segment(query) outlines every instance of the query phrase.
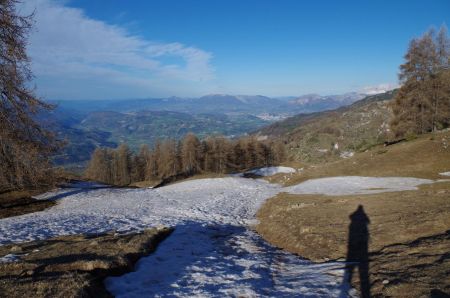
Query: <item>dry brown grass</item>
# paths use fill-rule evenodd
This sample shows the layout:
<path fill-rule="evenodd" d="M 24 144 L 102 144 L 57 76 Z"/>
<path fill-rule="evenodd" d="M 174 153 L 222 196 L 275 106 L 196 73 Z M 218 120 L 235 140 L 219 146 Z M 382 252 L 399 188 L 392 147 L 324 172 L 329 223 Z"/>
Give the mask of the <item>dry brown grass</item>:
<path fill-rule="evenodd" d="M 47 200 L 36 200 L 30 196 L 41 192 L 19 191 L 13 191 L 1 194 L 0 195 L 0 219 L 19 215 L 41 211 L 46 209 L 56 204 L 56 202 Z"/>
<path fill-rule="evenodd" d="M 112 233 L 88 236 L 84 235 L 63 236 L 43 241 L 36 241 L 25 243 L 0 246 L 0 257 L 12 252 L 20 257 L 20 261 L 9 263 L 0 263 L 0 297 L 112 297 L 103 286 L 103 280 L 106 276 L 119 275 L 132 270 L 136 261 L 141 257 L 150 253 L 156 248 L 157 244 L 170 234 L 172 230 L 165 228 L 153 228 L 139 233 L 120 235 Z"/>
<path fill-rule="evenodd" d="M 344 258 L 347 250 L 348 226 L 350 222 L 349 215 L 356 210 L 359 205 L 363 205 L 364 209 L 370 220 L 371 251 L 377 251 L 388 245 L 412 241 L 418 238 L 443 233 L 450 229 L 450 182 L 442 182 L 420 187 L 421 190 L 364 195 L 344 196 L 294 195 L 283 193 L 269 200 L 258 212 L 258 217 L 261 221 L 257 229 L 266 239 L 278 246 L 316 261 Z"/>
<path fill-rule="evenodd" d="M 350 214 L 362 205 L 371 222 L 369 226 L 370 279 L 372 283 L 372 294 L 384 296 L 402 297 L 403 293 L 408 292 L 409 297 L 417 297 L 428 296 L 431 290 L 435 289 L 450 292 L 450 280 L 448 276 L 450 243 L 450 182 L 441 182 L 435 184 L 423 186 L 420 190 L 366 195 L 328 197 L 330 196 L 280 194 L 266 203 L 258 212 L 259 224 L 256 229 L 267 241 L 279 247 L 315 261 L 325 261 L 329 259 L 345 259 L 349 235 Z M 410 245 L 427 236 L 433 241 Z M 383 284 L 384 279 L 391 282 L 387 285 Z M 358 286 L 357 278 L 353 285 Z"/>
<path fill-rule="evenodd" d="M 370 277 L 372 282 L 372 294 L 382 296 L 404 297 L 405 293 L 410 297 L 429 296 L 431 291 L 437 289 L 450 294 L 450 281 L 449 277 L 450 260 L 447 255 L 450 250 L 450 182 L 444 181 L 422 186 L 416 191 L 411 191 L 349 196 L 297 195 L 283 193 L 267 201 L 257 213 L 260 223 L 256 229 L 266 240 L 279 247 L 316 261 L 324 261 L 330 259 L 342 259 L 346 257 L 350 222 L 349 215 L 362 205 L 371 222 L 369 228 Z M 386 147 L 379 147 L 357 155 L 350 159 L 308 168 L 303 173 L 291 175 L 287 181 L 283 175 L 274 176 L 271 180 L 289 185 L 296 184 L 308 179 L 333 176 L 359 175 L 368 176 L 405 176 L 436 179 L 445 179 L 437 173 L 450 170 L 450 132 L 445 132 L 423 136 L 415 140 Z"/>
<path fill-rule="evenodd" d="M 366 176 L 379 176 L 384 177 L 389 176 L 412 177 L 435 179 L 444 178 L 438 175 L 438 173 L 450 170 L 450 131 L 424 135 L 419 137 L 415 140 L 403 142 L 390 146 L 377 146 L 365 152 L 355 154 L 354 157 L 324 164 L 307 165 L 302 173 L 292 175 L 286 185 L 291 185 L 315 178 L 349 175 Z M 278 175 L 271 178 L 270 181 L 284 183 L 283 175 Z"/>

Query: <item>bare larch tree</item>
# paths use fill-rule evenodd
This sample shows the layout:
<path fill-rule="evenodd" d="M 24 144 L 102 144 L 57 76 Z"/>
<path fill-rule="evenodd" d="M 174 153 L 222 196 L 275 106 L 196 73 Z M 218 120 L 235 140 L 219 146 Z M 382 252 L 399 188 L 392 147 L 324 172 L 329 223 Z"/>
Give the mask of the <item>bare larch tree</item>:
<path fill-rule="evenodd" d="M 29 87 L 32 79 L 32 74 L 30 68 L 30 61 L 26 52 L 27 40 L 32 24 L 32 16 L 22 16 L 17 13 L 18 0 L 0 0 L 0 191 L 33 186 L 44 182 L 50 177 L 48 173 L 48 155 L 55 148 L 52 135 L 36 122 L 35 115 L 42 110 L 48 110 L 53 108 L 36 97 L 33 89 Z"/>

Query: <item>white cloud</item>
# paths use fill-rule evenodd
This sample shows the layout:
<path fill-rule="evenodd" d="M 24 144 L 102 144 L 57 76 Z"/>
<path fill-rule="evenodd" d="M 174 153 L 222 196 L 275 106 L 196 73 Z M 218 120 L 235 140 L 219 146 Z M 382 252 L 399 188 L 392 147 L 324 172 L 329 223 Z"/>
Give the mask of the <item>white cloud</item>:
<path fill-rule="evenodd" d="M 208 88 L 209 84 L 214 78 L 214 71 L 211 65 L 212 54 L 201 49 L 177 43 L 159 43 L 129 33 L 124 28 L 89 18 L 79 9 L 64 6 L 64 2 L 49 0 L 28 0 L 21 7 L 24 13 L 35 11 L 35 29 L 31 35 L 28 51 L 32 61 L 32 68 L 37 79 L 38 89 L 44 96 L 63 98 L 105 98 L 128 94 L 128 97 L 169 95 L 181 92 L 189 92 L 190 88 Z M 87 90 L 82 85 L 88 81 L 92 86 L 93 80 L 111 91 L 99 95 L 96 90 Z M 61 84 L 70 88 L 63 88 L 54 85 Z M 175 60 L 180 62 L 167 62 Z"/>
<path fill-rule="evenodd" d="M 398 88 L 399 88 L 399 85 L 398 84 L 388 83 L 383 83 L 385 84 L 381 84 L 373 86 L 367 86 L 361 89 L 361 93 L 363 93 L 369 95 L 373 95 L 387 92 L 388 91 Z"/>

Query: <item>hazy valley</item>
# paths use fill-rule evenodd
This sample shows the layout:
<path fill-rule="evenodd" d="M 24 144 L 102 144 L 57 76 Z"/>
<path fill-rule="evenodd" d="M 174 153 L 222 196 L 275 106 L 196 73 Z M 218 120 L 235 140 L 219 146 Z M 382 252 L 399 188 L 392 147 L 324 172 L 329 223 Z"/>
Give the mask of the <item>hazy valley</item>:
<path fill-rule="evenodd" d="M 281 100 L 262 96 L 247 96 L 211 95 L 198 98 L 181 98 L 122 100 L 85 101 L 81 100 L 67 101 L 56 101 L 50 102 L 57 105 L 56 110 L 40 116 L 40 120 L 57 133 L 58 138 L 66 142 L 62 151 L 54 157 L 57 164 L 75 168 L 84 167 L 96 147 L 116 147 L 122 143 L 127 143 L 136 152 L 141 144 L 154 145 L 155 141 L 170 138 L 180 139 L 189 132 L 193 132 L 201 138 L 214 135 L 232 138 L 253 133 L 272 123 L 300 114 L 325 111 L 349 105 L 366 97 L 366 95 L 354 92 L 340 95 L 321 96 L 316 94 L 305 95 Z M 281 123 L 275 125 L 285 125 Z"/>

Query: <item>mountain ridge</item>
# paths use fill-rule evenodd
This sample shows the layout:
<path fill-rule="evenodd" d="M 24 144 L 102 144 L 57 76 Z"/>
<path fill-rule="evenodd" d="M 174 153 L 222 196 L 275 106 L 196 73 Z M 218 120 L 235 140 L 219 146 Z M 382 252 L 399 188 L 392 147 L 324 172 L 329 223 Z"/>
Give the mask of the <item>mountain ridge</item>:
<path fill-rule="evenodd" d="M 364 93 L 352 92 L 342 94 L 330 95 L 309 94 L 293 97 L 285 97 L 282 99 L 260 95 L 241 95 L 219 94 L 210 94 L 199 97 L 178 97 L 156 98 L 131 99 L 117 100 L 99 100 L 95 101 L 87 100 L 71 100 L 49 101 L 61 107 L 82 112 L 89 112 L 101 110 L 106 110 L 124 112 L 143 110 L 151 110 L 174 111 L 192 113 L 207 113 L 212 112 L 254 114 L 271 113 L 284 114 L 288 116 L 300 113 L 314 112 L 333 109 L 350 104 L 364 97 Z"/>
<path fill-rule="evenodd" d="M 368 96 L 348 106 L 341 107 L 334 110 L 303 114 L 297 115 L 274 123 L 251 133 L 257 137 L 282 139 L 287 144 L 289 152 L 296 160 L 311 162 L 333 160 L 353 154 L 352 152 L 363 150 L 375 144 L 385 141 L 390 131 L 389 122 L 391 115 L 388 103 L 395 95 L 397 91 L 393 90 L 385 93 Z"/>

